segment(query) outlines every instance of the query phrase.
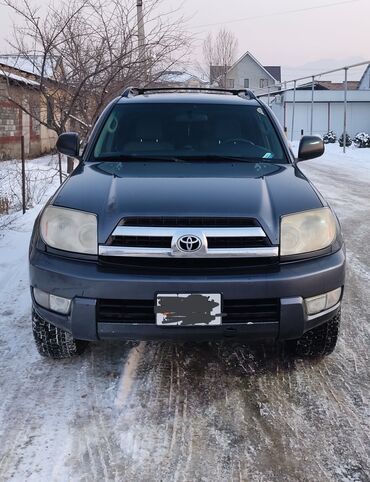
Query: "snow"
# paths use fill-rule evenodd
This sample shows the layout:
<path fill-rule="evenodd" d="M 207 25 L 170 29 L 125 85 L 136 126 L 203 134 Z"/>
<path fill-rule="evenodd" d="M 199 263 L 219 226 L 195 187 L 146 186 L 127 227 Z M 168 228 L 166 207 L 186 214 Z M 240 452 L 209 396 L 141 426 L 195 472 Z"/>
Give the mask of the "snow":
<path fill-rule="evenodd" d="M 0 72 L 0 75 L 5 77 L 11 80 L 13 80 L 19 83 L 25 84 L 31 86 L 39 86 L 41 85 L 37 82 L 18 75 L 6 72 Z"/>
<path fill-rule="evenodd" d="M 197 81 L 202 83 L 202 81 L 197 77 L 187 72 L 183 71 L 167 71 L 162 74 L 159 79 L 161 82 L 176 83 L 185 84 L 190 81 Z"/>
<path fill-rule="evenodd" d="M 343 311 L 343 325 L 339 345 L 334 354 L 321 361 L 293 360 L 286 355 L 282 346 L 266 344 L 244 347 L 237 343 L 181 344 L 150 342 L 127 346 L 120 342 L 93 343 L 82 357 L 58 362 L 39 358 L 33 343 L 30 319 L 30 300 L 28 283 L 27 250 L 33 222 L 46 199 L 59 185 L 57 176 L 50 182 L 40 201 L 23 215 L 19 212 L 12 212 L 12 223 L 0 229 L 0 439 L 0 480 L 25 481 L 145 481 L 160 480 L 164 482 L 197 480 L 219 482 L 230 480 L 309 482 L 325 481 L 350 482 L 370 480 L 369 450 L 370 434 L 370 365 L 369 360 L 370 326 L 369 278 L 370 274 L 370 188 L 370 149 L 349 148 L 345 156 L 337 145 L 328 145 L 324 157 L 298 164 L 336 210 L 343 227 L 348 253 L 348 276 Z M 28 169 L 49 172 L 51 158 L 45 158 L 28 162 Z M 12 163 L 0 163 L 0 176 Z M 8 179 L 0 184 L 5 193 L 10 183 Z"/>
<path fill-rule="evenodd" d="M 41 74 L 44 59 L 42 55 L 35 54 L 35 55 L 30 54 L 28 55 L 15 55 L 9 54 L 7 55 L 0 55 L 0 64 L 6 65 L 20 70 L 29 73 L 40 76 Z M 55 63 L 52 59 L 48 59 L 45 63 L 44 70 L 44 76 L 51 77 L 53 76 L 54 69 L 53 64 Z"/>
<path fill-rule="evenodd" d="M 25 169 L 27 208 L 31 208 L 38 204 L 42 205 L 47 198 L 54 192 L 59 183 L 58 158 L 55 154 L 31 160 L 26 161 Z M 9 211 L 8 215 L 0 216 L 0 227 L 8 224 L 21 216 L 22 199 L 21 194 L 21 186 L 22 182 L 21 171 L 21 160 L 0 161 L 0 201 L 6 199 L 9 204 Z M 61 165 L 65 170 L 65 160 Z"/>

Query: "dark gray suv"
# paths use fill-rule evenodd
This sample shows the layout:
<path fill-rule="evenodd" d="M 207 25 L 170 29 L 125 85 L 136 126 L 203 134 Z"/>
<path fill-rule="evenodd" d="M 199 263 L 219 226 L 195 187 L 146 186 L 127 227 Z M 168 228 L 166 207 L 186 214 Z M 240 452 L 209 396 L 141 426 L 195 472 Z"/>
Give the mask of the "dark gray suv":
<path fill-rule="evenodd" d="M 293 155 L 282 131 L 271 110 L 247 90 L 167 91 L 163 89 L 130 88 L 108 105 L 94 126 L 81 156 L 79 136 L 75 133 L 62 134 L 56 144 L 60 152 L 79 159 L 79 165 L 49 201 L 36 220 L 30 245 L 30 279 L 33 308 L 33 331 L 38 350 L 44 356 L 60 358 L 81 353 L 87 341 L 109 339 L 142 340 L 162 339 L 195 340 L 226 339 L 236 340 L 267 339 L 284 340 L 297 356 L 321 356 L 331 353 L 337 341 L 345 273 L 345 253 L 338 220 L 324 199 L 299 169 L 298 162 L 320 156 L 324 150 L 322 139 L 315 137 L 302 137 L 297 160 Z"/>

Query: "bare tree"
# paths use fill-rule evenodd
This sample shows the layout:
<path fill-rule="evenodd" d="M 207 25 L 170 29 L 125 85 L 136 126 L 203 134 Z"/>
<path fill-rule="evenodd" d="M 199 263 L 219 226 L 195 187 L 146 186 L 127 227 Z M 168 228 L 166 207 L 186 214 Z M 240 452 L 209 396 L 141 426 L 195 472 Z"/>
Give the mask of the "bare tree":
<path fill-rule="evenodd" d="M 223 28 L 218 31 L 216 35 L 208 34 L 203 43 L 203 53 L 211 84 L 217 82 L 220 87 L 226 87 L 226 80 L 227 72 L 235 59 L 238 43 L 236 36 L 232 32 Z"/>
<path fill-rule="evenodd" d="M 187 50 L 189 39 L 183 30 L 183 18 L 173 18 L 174 12 L 160 16 L 159 11 L 162 0 L 146 0 L 144 12 L 146 33 L 145 46 L 145 56 L 139 54 L 142 47 L 138 41 L 136 2 L 128 0 L 69 0 L 56 8 L 52 2 L 42 8 L 34 5 L 34 0 L 4 0 L 5 4 L 16 14 L 17 21 L 13 37 L 9 42 L 13 52 L 32 67 L 37 82 L 33 87 L 34 95 L 24 103 L 24 96 L 14 93 L 15 89 L 8 89 L 7 97 L 21 109 L 41 124 L 53 130 L 59 135 L 74 121 L 83 132 L 87 130 L 106 103 L 130 84 L 148 84 L 156 74 L 170 67 Z"/>

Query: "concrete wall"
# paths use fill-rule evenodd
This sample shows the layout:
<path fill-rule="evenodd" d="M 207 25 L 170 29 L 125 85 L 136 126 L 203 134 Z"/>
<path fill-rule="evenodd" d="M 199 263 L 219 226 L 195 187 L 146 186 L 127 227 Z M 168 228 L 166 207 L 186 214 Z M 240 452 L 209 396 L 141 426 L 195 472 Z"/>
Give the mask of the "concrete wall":
<path fill-rule="evenodd" d="M 260 89 L 260 80 L 265 78 L 266 85 L 275 85 L 275 83 L 271 77 L 267 74 L 265 70 L 258 65 L 248 54 L 244 59 L 235 65 L 234 68 L 230 69 L 227 75 L 227 79 L 234 79 L 234 88 L 240 89 L 244 88 L 244 79 L 249 79 L 249 89 Z"/>
<path fill-rule="evenodd" d="M 313 114 L 313 133 L 323 135 L 329 130 L 333 130 L 339 138 L 343 131 L 344 119 L 344 91 L 315 91 L 314 98 L 315 100 Z M 359 131 L 370 133 L 370 90 L 368 91 L 348 91 L 347 120 L 347 131 L 352 138 Z M 293 139 L 299 139 L 301 134 L 301 128 L 305 134 L 310 134 L 311 114 L 311 91 L 296 91 L 295 117 Z M 280 96 L 281 103 L 272 102 L 271 107 L 283 127 L 287 127 L 288 138 L 291 138 L 293 103 L 293 92 L 286 92 Z M 266 102 L 266 98 L 262 99 Z"/>

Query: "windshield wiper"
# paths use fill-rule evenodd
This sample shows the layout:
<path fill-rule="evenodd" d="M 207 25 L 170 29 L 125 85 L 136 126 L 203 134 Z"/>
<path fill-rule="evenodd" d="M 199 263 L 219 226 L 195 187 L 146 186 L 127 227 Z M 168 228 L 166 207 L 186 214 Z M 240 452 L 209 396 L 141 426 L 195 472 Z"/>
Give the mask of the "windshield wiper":
<path fill-rule="evenodd" d="M 127 155 L 119 154 L 110 156 L 95 158 L 95 161 L 108 162 L 146 162 L 144 161 L 171 162 L 222 162 L 229 161 L 251 163 L 258 163 L 271 162 L 271 159 L 255 158 L 241 157 L 225 155 L 205 155 L 183 156 L 154 156 L 146 155 L 142 156 L 138 155 Z"/>
<path fill-rule="evenodd" d="M 216 162 L 233 161 L 237 162 L 256 163 L 264 162 L 266 160 L 259 158 L 253 158 L 241 157 L 225 155 L 215 155 L 209 154 L 211 155 L 187 156 L 179 156 L 177 161 L 190 162 Z"/>
<path fill-rule="evenodd" d="M 167 162 L 181 162 L 184 160 L 181 158 L 168 156 L 154 156 L 146 155 L 142 156 L 138 155 L 131 155 L 117 154 L 119 155 L 106 156 L 102 156 L 94 159 L 95 161 L 106 162 L 125 162 L 123 161 L 132 162 L 154 161 Z"/>

